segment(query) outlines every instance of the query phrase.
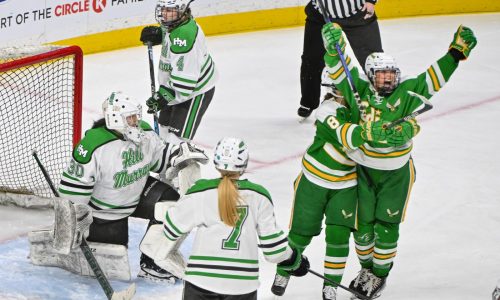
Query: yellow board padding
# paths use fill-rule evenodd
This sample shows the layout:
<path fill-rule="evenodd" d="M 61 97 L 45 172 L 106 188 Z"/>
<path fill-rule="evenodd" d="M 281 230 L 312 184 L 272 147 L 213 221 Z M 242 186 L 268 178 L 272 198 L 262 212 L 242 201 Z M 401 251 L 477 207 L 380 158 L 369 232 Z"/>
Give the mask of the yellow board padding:
<path fill-rule="evenodd" d="M 196 17 L 197 22 L 208 36 L 213 35 L 234 33 L 303 25 L 305 21 L 304 7 L 282 8 L 203 17 Z M 463 0 L 459 1 L 453 0 L 382 0 L 375 6 L 378 17 L 382 19 L 421 16 L 426 15 L 492 12 L 500 12 L 500 1 L 482 0 Z M 129 28 L 71 38 L 52 43 L 58 45 L 79 45 L 85 54 L 114 50 L 141 45 L 139 38 L 143 26 Z"/>

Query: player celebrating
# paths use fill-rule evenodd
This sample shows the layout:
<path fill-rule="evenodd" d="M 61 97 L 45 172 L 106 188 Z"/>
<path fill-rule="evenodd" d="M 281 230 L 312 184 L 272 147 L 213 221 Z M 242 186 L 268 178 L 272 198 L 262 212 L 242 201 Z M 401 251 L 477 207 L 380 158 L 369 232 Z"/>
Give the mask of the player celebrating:
<path fill-rule="evenodd" d="M 399 133 L 384 130 L 381 122 L 368 122 L 360 126 L 352 124 L 350 109 L 339 91 L 331 83 L 330 90 L 316 112 L 316 134 L 313 142 L 308 148 L 302 160 L 302 170 L 295 182 L 294 187 L 295 192 L 291 226 L 288 238 L 290 245 L 294 245 L 302 252 L 310 243 L 313 237 L 318 235 L 321 231 L 323 216 L 326 218 L 325 223 L 326 247 L 324 265 L 325 277 L 332 281 L 340 283 L 343 275 L 349 251 L 349 241 L 351 232 L 357 228 L 357 205 L 358 201 L 356 163 L 349 158 L 344 150 L 347 145 L 353 148 L 358 147 L 368 141 L 385 141 L 394 139 Z M 274 283 L 271 289 L 273 293 L 279 296 L 283 295 L 289 280 L 290 274 L 278 266 Z M 323 287 L 323 299 L 328 300 L 336 299 L 336 287 L 326 280 Z"/>
<path fill-rule="evenodd" d="M 154 224 L 141 244 L 141 250 L 154 258 L 159 265 L 175 246 L 179 237 L 197 227 L 194 244 L 185 273 L 185 282 L 183 299 L 239 299 L 244 300 L 257 299 L 259 265 L 258 258 L 258 247 L 262 249 L 265 258 L 296 276 L 304 276 L 310 267 L 307 258 L 302 256 L 299 251 L 287 245 L 286 235 L 276 224 L 271 196 L 265 188 L 240 177 L 245 172 L 249 158 L 246 144 L 239 138 L 224 138 L 216 145 L 214 157 L 215 166 L 222 178 L 198 180 L 177 203 L 158 214 L 164 222 L 164 226 Z"/>
<path fill-rule="evenodd" d="M 178 145 L 165 144 L 151 129 L 147 123 L 141 120 L 141 106 L 137 104 L 126 95 L 120 92 L 113 92 L 103 103 L 104 118 L 95 122 L 93 128 L 87 131 L 84 137 L 75 148 L 68 166 L 64 171 L 59 189 L 60 194 L 64 199 L 55 203 L 56 218 L 53 241 L 47 240 L 41 253 L 32 248 L 31 258 L 36 264 L 59 266 L 84 275 L 91 275 L 78 247 L 84 235 L 88 235 L 87 239 L 96 251 L 95 255 L 99 257 L 103 268 L 108 276 L 121 279 L 130 279 L 130 274 L 126 248 L 128 244 L 128 217 L 132 216 L 150 220 L 150 225 L 157 223 L 154 218 L 154 205 L 159 201 L 176 201 L 180 195 L 167 185 L 149 176 L 150 171 L 160 173 L 168 169 L 177 172 L 180 167 L 197 161 L 206 162 L 207 158 L 203 152 L 185 143 Z M 138 276 L 157 281 L 175 282 L 174 276 L 154 263 L 152 259 L 143 254 L 140 263 L 141 270 Z M 83 261 L 85 265 L 74 265 L 79 261 Z M 53 247 L 53 251 L 48 256 L 47 251 Z M 55 253 L 64 253 L 70 255 L 59 255 Z"/>
<path fill-rule="evenodd" d="M 411 157 L 412 143 L 410 139 L 418 133 L 419 127 L 413 119 L 402 124 L 395 129 L 401 134 L 389 143 L 369 141 L 357 149 L 345 144 L 348 156 L 358 164 L 358 191 L 359 195 L 358 214 L 358 231 L 354 233 L 356 249 L 362 268 L 359 274 L 351 283 L 350 287 L 369 297 L 378 297 L 384 287 L 396 253 L 399 236 L 399 224 L 403 221 L 411 189 L 415 179 L 415 170 Z M 400 71 L 392 57 L 383 53 L 373 53 L 367 59 L 365 66 L 366 77 L 353 66 L 350 58 L 346 55 L 346 61 L 361 100 L 358 104 L 349 85 L 347 76 L 334 46 L 338 43 L 341 49 L 345 49 L 345 42 L 340 28 L 334 24 L 330 23 L 324 26 L 322 32 L 326 49 L 325 62 L 333 82 L 344 95 L 353 113 L 353 120 L 362 124 L 378 120 L 393 121 L 410 114 L 422 105 L 422 99 L 431 97 L 444 86 L 458 66 L 460 60 L 466 60 L 476 43 L 476 38 L 469 28 L 461 26 L 457 30 L 446 54 L 417 77 L 400 80 Z"/>
<path fill-rule="evenodd" d="M 143 29 L 140 40 L 145 43 L 150 42 L 154 45 L 162 44 L 158 78 L 160 86 L 159 90 L 150 98 L 146 102 L 148 108 L 148 113 L 155 113 L 159 110 L 160 136 L 169 143 L 178 143 L 183 140 L 192 140 L 204 114 L 209 106 L 214 94 L 217 75 L 214 62 L 207 50 L 205 36 L 201 28 L 196 22 L 191 14 L 190 4 L 193 0 L 160 0 L 156 7 L 155 14 L 160 26 L 148 26 Z"/>

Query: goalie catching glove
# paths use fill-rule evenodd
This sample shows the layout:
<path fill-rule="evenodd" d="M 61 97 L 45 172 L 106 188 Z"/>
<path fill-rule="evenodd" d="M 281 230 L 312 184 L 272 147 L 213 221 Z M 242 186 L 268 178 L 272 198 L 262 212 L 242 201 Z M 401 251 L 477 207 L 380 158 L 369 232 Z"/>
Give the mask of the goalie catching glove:
<path fill-rule="evenodd" d="M 453 40 L 449 47 L 449 53 L 453 56 L 456 61 L 464 60 L 468 58 L 472 49 L 476 46 L 477 40 L 473 32 L 470 28 L 460 25 L 456 32 L 455 32 Z"/>
<path fill-rule="evenodd" d="M 168 88 L 164 86 L 160 86 L 159 90 L 151 97 L 147 100 L 146 99 L 146 104 L 148 107 L 147 113 L 153 114 L 161 110 L 167 106 L 169 102 L 170 102 L 175 99 L 175 92 L 171 89 Z"/>

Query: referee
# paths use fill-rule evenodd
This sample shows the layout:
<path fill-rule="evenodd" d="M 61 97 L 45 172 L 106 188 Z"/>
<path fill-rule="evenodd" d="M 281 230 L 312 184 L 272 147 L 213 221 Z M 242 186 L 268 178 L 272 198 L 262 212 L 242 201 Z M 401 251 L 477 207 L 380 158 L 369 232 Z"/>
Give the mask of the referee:
<path fill-rule="evenodd" d="M 383 52 L 379 28 L 375 11 L 375 5 L 378 0 L 311 0 L 305 7 L 306 18 L 304 34 L 304 41 L 300 74 L 301 90 L 301 95 L 300 106 L 298 110 L 298 115 L 303 118 L 307 118 L 313 110 L 318 108 L 321 88 L 321 74 L 325 65 L 323 58 L 325 52 L 321 32 L 322 27 L 325 23 L 317 1 L 322 1 L 329 16 L 332 22 L 339 24 L 346 35 L 356 57 L 363 69 L 367 56 L 373 52 Z"/>

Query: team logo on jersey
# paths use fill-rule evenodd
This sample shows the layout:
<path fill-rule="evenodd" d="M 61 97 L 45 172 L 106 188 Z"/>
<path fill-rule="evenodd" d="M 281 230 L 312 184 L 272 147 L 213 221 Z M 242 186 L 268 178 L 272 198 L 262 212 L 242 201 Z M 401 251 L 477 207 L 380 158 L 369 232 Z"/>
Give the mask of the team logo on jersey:
<path fill-rule="evenodd" d="M 394 105 L 391 105 L 391 104 L 387 102 L 386 104 L 387 108 L 389 108 L 391 112 L 394 112 L 401 103 L 401 101 L 399 97 L 398 99 Z"/>
<path fill-rule="evenodd" d="M 122 152 L 122 164 L 124 169 L 125 169 L 136 164 L 140 162 L 144 159 L 144 155 L 141 150 L 140 148 L 134 149 L 130 148 L 126 151 Z"/>
<path fill-rule="evenodd" d="M 342 209 L 342 213 L 344 218 L 347 219 L 353 216 L 353 215 L 352 211 L 351 213 L 346 213 L 346 211 Z"/>
<path fill-rule="evenodd" d="M 78 154 L 83 157 L 85 158 L 88 152 L 88 150 L 85 150 L 81 144 L 80 144 L 77 149 Z"/>
<path fill-rule="evenodd" d="M 400 211 L 398 210 L 394 212 L 391 212 L 390 209 L 387 209 L 386 212 L 388 213 L 389 217 L 396 217 L 399 213 Z"/>
<path fill-rule="evenodd" d="M 185 40 L 181 40 L 181 39 L 177 37 L 173 40 L 173 44 L 181 47 L 186 47 L 187 45 L 187 41 Z"/>

